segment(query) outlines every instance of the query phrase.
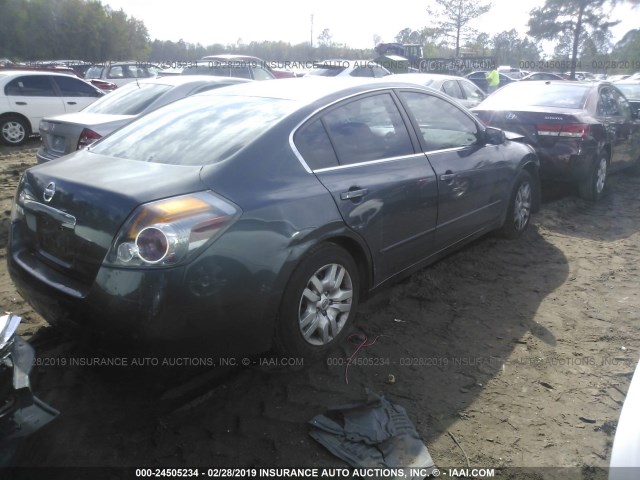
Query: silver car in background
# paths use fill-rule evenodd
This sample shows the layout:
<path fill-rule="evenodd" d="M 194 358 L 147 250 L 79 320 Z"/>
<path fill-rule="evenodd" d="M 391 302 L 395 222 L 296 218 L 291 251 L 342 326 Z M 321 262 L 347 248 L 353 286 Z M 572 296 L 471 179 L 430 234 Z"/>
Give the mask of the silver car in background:
<path fill-rule="evenodd" d="M 171 76 L 144 80 L 126 85 L 105 96 L 80 112 L 45 118 L 40 123 L 40 133 L 43 143 L 37 154 L 38 164 L 53 160 L 87 146 L 104 136 L 132 121 L 138 117 L 179 99 L 208 90 L 250 81 L 246 79 L 208 76 Z"/>
<path fill-rule="evenodd" d="M 392 76 L 393 81 L 400 81 L 413 83 L 429 87 L 444 93 L 455 100 L 462 105 L 468 108 L 474 107 L 481 103 L 487 96 L 481 89 L 468 79 L 462 77 L 450 75 L 421 73 L 407 73 Z M 385 77 L 381 81 L 390 80 L 392 78 Z"/>

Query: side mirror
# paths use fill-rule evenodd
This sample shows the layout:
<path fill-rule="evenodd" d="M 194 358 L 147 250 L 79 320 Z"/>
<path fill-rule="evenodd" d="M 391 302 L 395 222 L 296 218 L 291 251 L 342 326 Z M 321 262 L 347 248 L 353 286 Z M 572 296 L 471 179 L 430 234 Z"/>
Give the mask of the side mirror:
<path fill-rule="evenodd" d="M 486 127 L 484 131 L 485 143 L 492 145 L 502 145 L 506 140 L 505 132 L 500 129 L 492 127 Z"/>

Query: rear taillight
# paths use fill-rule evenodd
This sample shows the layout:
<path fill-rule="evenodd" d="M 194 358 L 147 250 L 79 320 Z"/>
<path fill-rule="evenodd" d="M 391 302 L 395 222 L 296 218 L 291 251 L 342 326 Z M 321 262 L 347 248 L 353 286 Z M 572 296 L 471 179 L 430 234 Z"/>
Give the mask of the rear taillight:
<path fill-rule="evenodd" d="M 234 205 L 210 192 L 201 192 L 188 195 L 168 198 L 139 206 L 122 228 L 105 260 L 105 264 L 121 267 L 135 267 L 172 266 L 188 260 L 221 235 L 240 216 L 240 209 Z"/>
<path fill-rule="evenodd" d="M 101 135 L 85 127 L 81 133 L 78 143 L 77 148 L 78 150 L 86 147 L 90 145 L 101 138 Z"/>
<path fill-rule="evenodd" d="M 588 135 L 589 125 L 585 124 L 573 123 L 575 124 L 537 124 L 537 132 L 538 136 L 568 137 L 569 138 L 582 138 Z"/>

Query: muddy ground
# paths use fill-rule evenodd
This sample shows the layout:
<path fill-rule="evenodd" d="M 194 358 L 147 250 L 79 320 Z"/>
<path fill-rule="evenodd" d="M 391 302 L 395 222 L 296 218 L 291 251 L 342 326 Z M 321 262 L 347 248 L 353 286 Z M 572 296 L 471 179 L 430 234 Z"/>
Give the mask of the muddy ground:
<path fill-rule="evenodd" d="M 0 249 L 0 306 L 24 317 L 21 333 L 37 347 L 39 366 L 33 371 L 33 387 L 38 396 L 62 412 L 56 420 L 30 438 L 16 464 L 49 468 L 54 466 L 279 467 L 347 467 L 309 437 L 308 421 L 329 406 L 363 398 L 367 387 L 404 406 L 439 468 L 574 467 L 562 470 L 502 470 L 514 478 L 605 478 L 599 468 L 608 466 L 616 424 L 640 351 L 640 178 L 626 175 L 611 176 L 606 198 L 596 206 L 587 204 L 566 190 L 545 191 L 545 203 L 524 238 L 513 242 L 489 236 L 369 300 L 360 310 L 354 330 L 376 343 L 359 351 L 347 371 L 344 365 L 363 337 L 345 343 L 330 359 L 303 370 L 284 368 L 268 372 L 258 366 L 201 370 L 177 368 L 69 366 L 71 360 L 101 355 L 94 347 L 66 337 L 47 326 L 16 293 L 5 269 L 6 248 Z M 35 163 L 36 140 L 22 149 L 0 149 L 0 244 L 6 245 L 11 199 L 21 171 Z M 187 388 L 179 385 L 197 374 Z"/>

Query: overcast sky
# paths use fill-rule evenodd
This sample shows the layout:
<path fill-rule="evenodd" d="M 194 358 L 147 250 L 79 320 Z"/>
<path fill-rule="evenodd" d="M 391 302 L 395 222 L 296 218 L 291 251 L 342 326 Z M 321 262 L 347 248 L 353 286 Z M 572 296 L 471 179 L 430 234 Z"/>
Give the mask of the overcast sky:
<path fill-rule="evenodd" d="M 408 27 L 414 29 L 432 25 L 426 11 L 429 0 L 407 0 L 375 2 L 359 0 L 245 0 L 226 2 L 215 2 L 208 0 L 102 0 L 103 4 L 117 10 L 121 8 L 128 14 L 144 22 L 152 39 L 176 41 L 180 39 L 192 43 L 200 43 L 205 46 L 215 43 L 232 44 L 240 39 L 244 43 L 267 40 L 289 42 L 293 44 L 309 41 L 311 37 L 311 17 L 313 13 L 313 34 L 314 44 L 323 29 L 328 28 L 331 32 L 334 42 L 341 43 L 353 48 L 370 48 L 374 46 L 373 38 L 376 33 L 386 42 L 392 42 L 399 31 Z M 532 9 L 543 4 L 544 0 L 493 0 L 493 10 L 479 18 L 474 28 L 492 34 L 515 28 L 522 36 L 526 33 L 529 13 Z M 627 4 L 615 8 L 610 18 L 614 20 L 623 20 L 622 24 L 614 29 L 614 41 L 619 40 L 629 29 L 638 28 L 640 21 L 640 8 L 633 9 Z"/>

